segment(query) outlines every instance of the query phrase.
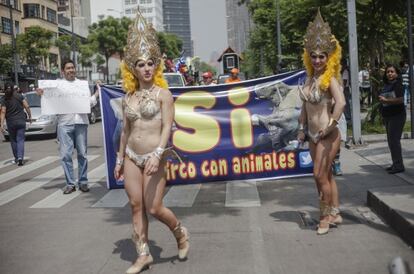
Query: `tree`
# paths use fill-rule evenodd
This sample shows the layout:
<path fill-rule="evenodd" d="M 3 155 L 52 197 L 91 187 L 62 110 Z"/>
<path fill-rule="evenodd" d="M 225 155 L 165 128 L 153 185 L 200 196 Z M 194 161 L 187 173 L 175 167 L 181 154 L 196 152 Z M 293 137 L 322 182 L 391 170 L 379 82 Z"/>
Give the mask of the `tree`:
<path fill-rule="evenodd" d="M 96 50 L 96 52 L 104 56 L 106 64 L 106 71 L 107 83 L 109 83 L 109 74 L 108 61 L 111 56 L 116 53 L 122 55 L 125 44 L 126 38 L 120 36 L 124 35 L 127 33 L 120 29 L 126 25 L 121 25 L 120 20 L 109 16 L 109 17 L 96 23 L 92 24 L 89 28 L 89 34 L 87 39 L 92 48 Z"/>
<path fill-rule="evenodd" d="M 388 62 L 396 62 L 403 57 L 402 52 L 406 52 L 407 43 L 406 39 L 405 10 L 405 1 L 401 0 L 390 1 L 386 0 L 356 0 L 358 41 L 360 64 L 365 64 L 369 62 L 372 67 Z M 346 1 L 322 0 L 277 0 L 280 2 L 282 35 L 281 39 L 283 58 L 290 67 L 302 67 L 301 53 L 303 52 L 303 39 L 308 23 L 313 20 L 319 6 L 323 17 L 330 25 L 333 32 L 343 48 L 343 56 L 347 57 L 348 49 L 348 29 Z M 251 34 L 249 47 L 246 53 L 246 59 L 244 67 L 253 75 L 258 76 L 260 69 L 265 74 L 274 73 L 277 64 L 275 30 L 275 11 L 274 0 L 241 0 L 240 4 L 247 5 L 255 26 Z"/>
<path fill-rule="evenodd" d="M 71 57 L 71 53 L 73 50 L 78 51 L 80 50 L 80 40 L 78 37 L 74 37 L 74 48 L 72 48 L 72 35 L 68 35 L 64 34 L 66 35 L 61 35 L 56 39 L 55 44 L 59 49 L 60 58 L 61 60 L 70 59 Z"/>
<path fill-rule="evenodd" d="M 12 46 L 9 44 L 4 44 L 0 45 L 0 75 L 6 75 L 11 72 L 12 72 L 13 66 L 13 55 Z"/>
<path fill-rule="evenodd" d="M 166 54 L 170 59 L 174 59 L 180 57 L 182 50 L 183 43 L 181 39 L 177 36 L 174 34 L 162 32 L 158 32 L 157 35 L 160 48 L 161 52 Z"/>
<path fill-rule="evenodd" d="M 50 48 L 53 46 L 53 40 L 54 34 L 50 31 L 45 29 L 38 26 L 32 26 L 25 29 L 25 32 L 17 35 L 17 49 L 21 57 L 26 60 L 27 64 L 35 66 L 37 69 L 37 78 L 39 75 L 39 66 L 41 63 L 45 63 L 45 59 L 48 57 Z"/>

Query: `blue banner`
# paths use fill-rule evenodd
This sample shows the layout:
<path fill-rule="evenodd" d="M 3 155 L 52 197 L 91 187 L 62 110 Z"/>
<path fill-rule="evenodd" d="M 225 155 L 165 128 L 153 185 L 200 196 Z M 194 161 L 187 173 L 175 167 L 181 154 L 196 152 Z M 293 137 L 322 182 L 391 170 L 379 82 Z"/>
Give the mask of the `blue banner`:
<path fill-rule="evenodd" d="M 299 71 L 231 84 L 175 88 L 171 88 L 175 103 L 175 118 L 170 143 L 181 158 L 182 162 L 176 157 L 169 159 L 166 167 L 168 184 L 199 183 L 218 181 L 281 178 L 307 175 L 312 173 L 312 163 L 308 149 L 299 146 L 296 140 L 298 125 L 298 119 L 302 104 L 297 86 L 303 83 L 306 76 L 304 71 Z M 124 93 L 120 87 L 112 86 L 103 86 L 101 90 L 101 103 L 103 118 L 104 139 L 107 168 L 107 188 L 123 188 L 123 182 L 115 180 L 113 174 L 122 125 L 122 100 Z"/>

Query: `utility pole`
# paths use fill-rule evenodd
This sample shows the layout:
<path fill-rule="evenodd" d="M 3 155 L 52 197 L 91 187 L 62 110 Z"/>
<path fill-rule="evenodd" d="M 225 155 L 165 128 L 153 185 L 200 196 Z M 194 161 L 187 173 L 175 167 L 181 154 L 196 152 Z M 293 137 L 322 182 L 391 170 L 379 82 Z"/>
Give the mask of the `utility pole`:
<path fill-rule="evenodd" d="M 12 22 L 10 23 L 11 29 L 11 33 L 12 49 L 14 61 L 14 77 L 15 85 L 19 86 L 18 73 L 19 67 L 19 63 L 16 46 L 16 39 L 14 30 L 15 26 L 13 18 L 13 13 L 12 9 L 11 0 L 7 0 L 7 2 L 9 9 L 10 21 Z"/>
<path fill-rule="evenodd" d="M 280 13 L 279 0 L 275 0 L 276 2 L 276 11 L 277 17 L 276 21 L 277 39 L 277 48 L 278 64 L 278 68 L 280 69 L 282 57 L 281 42 L 281 37 L 280 18 Z"/>
<path fill-rule="evenodd" d="M 72 60 L 74 63 L 76 69 L 76 60 L 75 43 L 74 25 L 74 21 L 73 4 L 73 0 L 69 0 L 70 2 L 71 21 L 71 30 L 72 34 L 71 39 L 72 56 Z"/>
<path fill-rule="evenodd" d="M 407 26 L 408 42 L 408 46 L 409 54 L 408 52 L 409 60 L 408 59 L 409 67 L 409 76 L 410 98 L 410 103 L 411 109 L 410 113 L 411 117 L 411 138 L 414 139 L 414 102 L 413 98 L 414 92 L 414 77 L 413 72 L 414 74 L 413 65 L 413 45 L 412 24 L 412 11 L 411 0 L 407 0 Z"/>
<path fill-rule="evenodd" d="M 361 122 L 359 93 L 358 80 L 358 47 L 357 40 L 356 21 L 356 17 L 355 0 L 347 0 L 348 25 L 349 39 L 350 68 L 350 74 L 352 97 L 352 121 L 353 143 L 355 145 L 362 145 L 363 143 L 361 132 Z"/>

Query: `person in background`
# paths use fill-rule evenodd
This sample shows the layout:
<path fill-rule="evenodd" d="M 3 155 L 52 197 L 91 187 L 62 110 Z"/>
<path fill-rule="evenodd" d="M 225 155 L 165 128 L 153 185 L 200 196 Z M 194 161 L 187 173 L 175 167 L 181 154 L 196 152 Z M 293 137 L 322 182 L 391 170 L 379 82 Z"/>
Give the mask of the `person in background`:
<path fill-rule="evenodd" d="M 311 157 L 313 161 L 313 173 L 320 201 L 320 216 L 317 234 L 322 235 L 328 233 L 330 226 L 342 223 L 342 218 L 339 212 L 339 196 L 336 182 L 332 173 L 332 163 L 340 145 L 340 133 L 337 126 L 345 105 L 345 100 L 340 81 L 340 70 L 341 48 L 335 36 L 331 34 L 331 30 L 328 24 L 324 22 L 318 10 L 315 20 L 308 25 L 304 39 L 304 48 L 303 59 L 307 74 L 305 85 L 299 88 L 300 94 L 303 104 L 299 120 L 299 129 L 297 138 L 299 142 L 304 143 L 306 133 L 310 139 L 309 146 Z"/>
<path fill-rule="evenodd" d="M 360 99 L 361 109 L 364 105 L 366 100 L 367 102 L 366 106 L 370 106 L 371 102 L 371 84 L 370 80 L 369 63 L 359 72 L 358 76 L 360 92 Z"/>
<path fill-rule="evenodd" d="M 203 80 L 203 84 L 206 85 L 215 85 L 214 81 L 213 83 L 212 73 L 209 71 L 202 73 Z"/>
<path fill-rule="evenodd" d="M 168 85 L 162 74 L 163 69 L 161 59 L 162 58 L 156 37 L 156 31 L 148 24 L 138 10 L 137 18 L 129 27 L 127 43 L 121 69 L 123 80 L 123 88 L 126 93 L 122 103 L 123 117 L 123 127 L 114 172 L 114 176 L 116 180 L 124 179 L 125 190 L 128 196 L 132 213 L 133 237 L 138 257 L 135 262 L 126 272 L 127 274 L 137 273 L 153 264 L 153 258 L 148 245 L 149 237 L 148 231 L 149 227 L 148 213 L 166 225 L 176 239 L 179 259 L 185 259 L 189 251 L 189 235 L 187 230 L 180 222 L 175 214 L 163 205 L 163 200 L 166 183 L 166 158 L 165 154 L 171 132 L 174 116 L 174 102 L 171 92 L 167 89 Z"/>
<path fill-rule="evenodd" d="M 403 62 L 400 63 L 401 69 L 401 75 L 403 87 L 404 95 L 404 105 L 407 106 L 410 104 L 410 96 L 409 77 L 409 67 L 408 63 L 403 61 Z"/>
<path fill-rule="evenodd" d="M 27 117 L 30 124 L 31 122 L 31 113 L 30 108 L 26 100 L 16 89 L 12 89 L 11 84 L 6 84 L 5 89 L 5 93 L 3 101 L 1 105 L 0 124 L 0 131 L 5 132 L 4 123 L 6 120 L 7 126 L 7 130 L 9 133 L 10 141 L 14 158 L 14 163 L 16 163 L 20 166 L 24 165 L 24 144 L 25 140 L 26 120 Z"/>
<path fill-rule="evenodd" d="M 63 194 L 69 194 L 76 191 L 76 184 L 78 184 L 80 192 L 89 192 L 87 173 L 88 166 L 87 151 L 87 134 L 89 122 L 88 115 L 85 113 L 70 113 L 68 114 L 59 114 L 57 130 L 59 145 L 59 151 L 61 159 L 61 163 L 65 174 L 66 181 L 66 185 L 63 190 Z M 76 78 L 76 71 L 74 63 L 72 60 L 65 60 L 61 66 L 64 79 L 58 80 L 59 81 L 63 81 L 62 84 L 71 89 L 76 89 L 76 83 L 81 80 Z M 77 152 L 78 166 L 78 182 L 75 180 L 72 156 L 75 148 Z M 97 104 L 97 100 L 99 96 L 99 90 L 88 98 L 91 107 Z M 43 95 L 43 89 L 38 88 L 36 91 L 39 96 Z"/>
<path fill-rule="evenodd" d="M 401 77 L 399 77 L 399 72 L 396 66 L 392 65 L 387 65 L 385 68 L 385 73 L 383 78 L 384 86 L 379 95 L 379 100 L 381 104 L 381 115 L 382 115 L 387 135 L 387 141 L 391 153 L 392 165 L 386 169 L 391 174 L 399 173 L 406 171 L 403 162 L 401 144 L 401 138 L 406 119 L 406 112 L 404 104 L 404 97 L 402 81 Z"/>
<path fill-rule="evenodd" d="M 225 83 L 234 83 L 239 82 L 242 80 L 238 77 L 239 71 L 237 68 L 233 68 L 232 70 L 231 68 L 231 72 L 230 77 L 225 80 Z"/>

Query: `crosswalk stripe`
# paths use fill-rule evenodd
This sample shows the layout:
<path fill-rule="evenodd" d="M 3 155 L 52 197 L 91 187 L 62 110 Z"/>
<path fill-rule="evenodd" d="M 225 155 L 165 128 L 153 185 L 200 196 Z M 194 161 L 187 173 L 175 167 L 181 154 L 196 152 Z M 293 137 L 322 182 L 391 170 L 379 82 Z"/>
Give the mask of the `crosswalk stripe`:
<path fill-rule="evenodd" d="M 231 182 L 226 182 L 226 196 L 225 207 L 257 207 L 261 205 L 260 199 L 258 193 L 256 181 L 235 181 Z"/>
<path fill-rule="evenodd" d="M 172 186 L 164 197 L 163 202 L 166 207 L 191 207 L 194 203 L 195 199 L 199 192 L 201 187 L 201 184 L 191 184 L 187 185 L 180 185 Z"/>
<path fill-rule="evenodd" d="M 61 166 L 59 166 L 49 171 L 37 176 L 30 180 L 22 183 L 4 191 L 0 192 L 0 206 L 8 203 L 24 195 L 25 194 L 43 186 L 57 178 L 63 175 L 63 170 Z M 99 155 L 90 155 L 87 160 L 91 161 L 99 157 Z M 77 167 L 77 161 L 76 158 L 73 163 Z"/>
<path fill-rule="evenodd" d="M 30 208 L 59 208 L 63 206 L 80 195 L 82 191 L 77 191 L 68 195 L 64 195 L 62 190 L 57 190 L 57 191 L 38 202 L 32 205 Z M 88 173 L 89 188 L 93 188 L 101 186 L 98 183 L 101 179 L 105 177 L 105 172 L 106 164 L 103 164 L 98 167 L 89 172 Z"/>
<path fill-rule="evenodd" d="M 1 175 L 0 176 L 0 184 L 7 182 L 11 180 L 24 174 L 28 173 L 41 167 L 49 164 L 55 161 L 60 158 L 57 156 L 49 156 L 44 158 L 27 165 L 22 166 L 17 169 L 12 170 Z"/>
<path fill-rule="evenodd" d="M 125 206 L 128 202 L 128 198 L 124 189 L 115 189 L 111 190 L 97 202 L 93 205 L 92 206 L 92 207 L 99 208 L 121 208 Z"/>

